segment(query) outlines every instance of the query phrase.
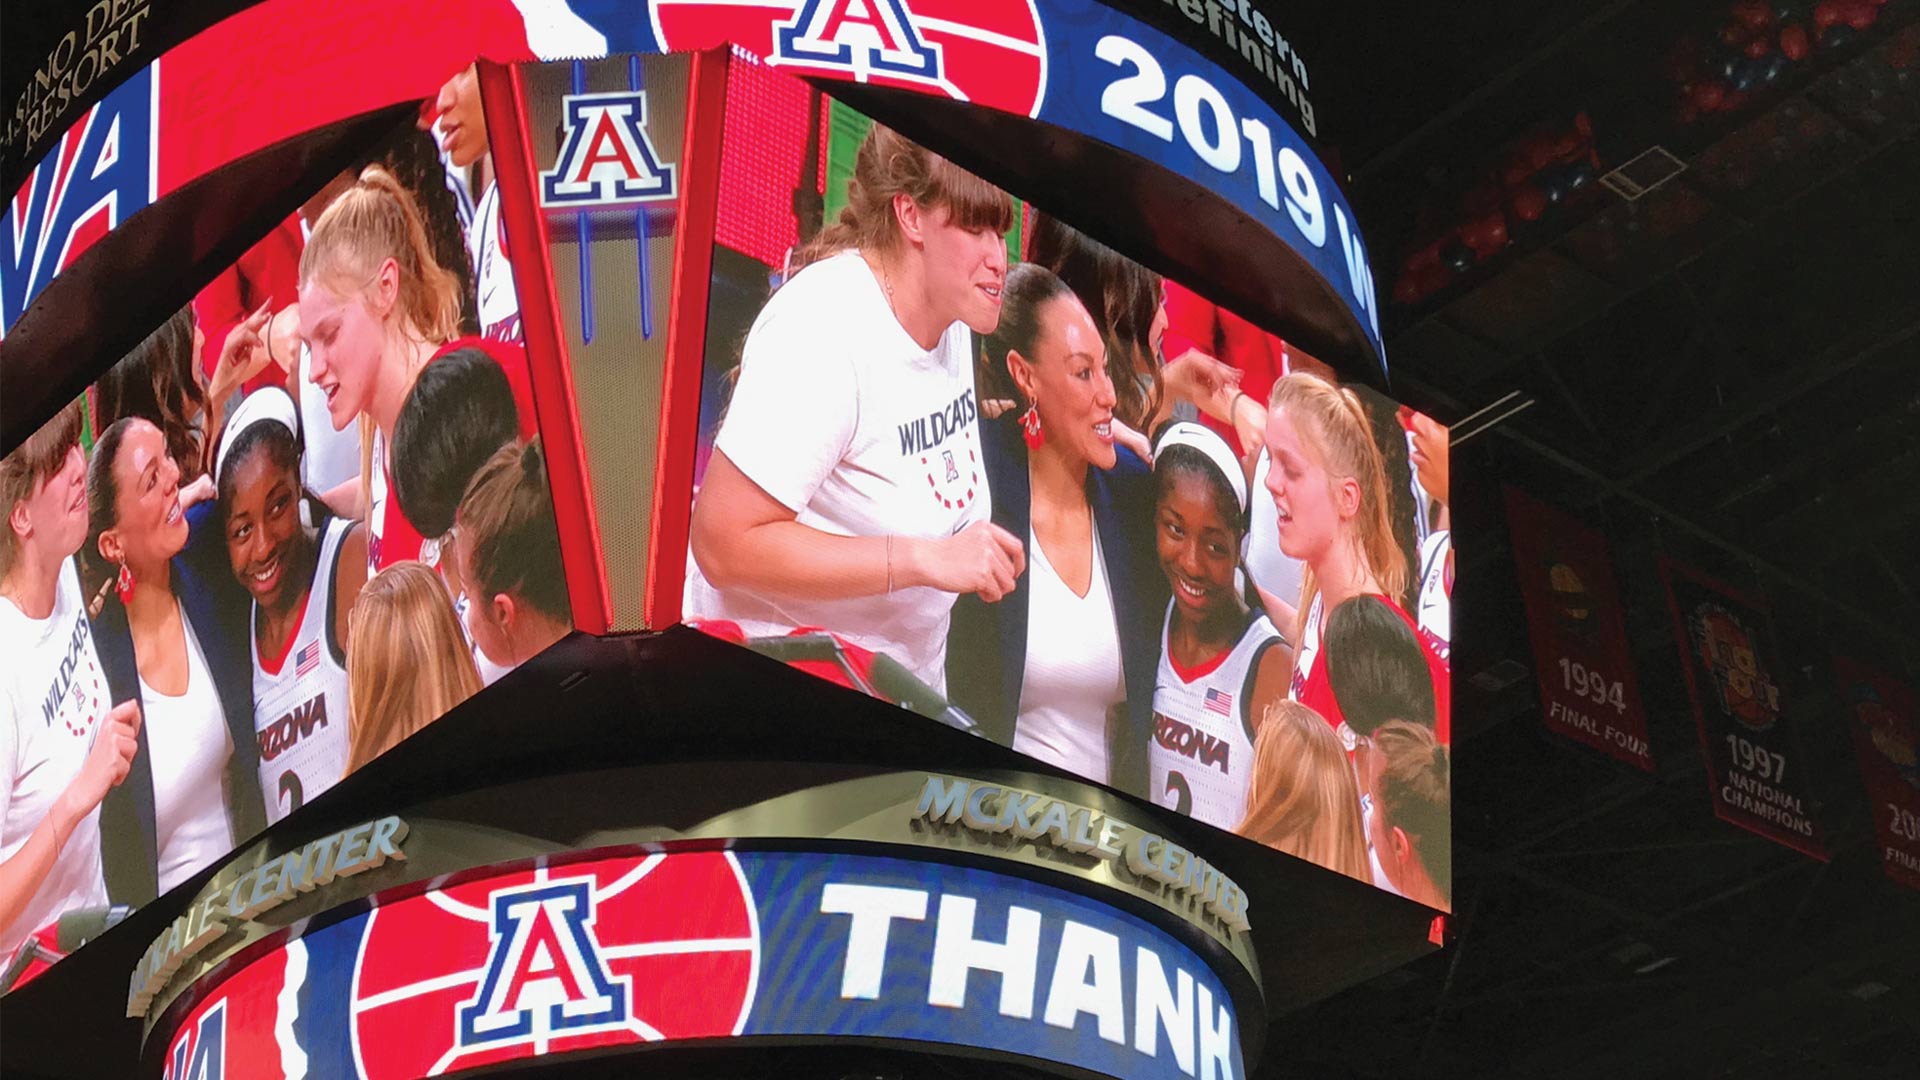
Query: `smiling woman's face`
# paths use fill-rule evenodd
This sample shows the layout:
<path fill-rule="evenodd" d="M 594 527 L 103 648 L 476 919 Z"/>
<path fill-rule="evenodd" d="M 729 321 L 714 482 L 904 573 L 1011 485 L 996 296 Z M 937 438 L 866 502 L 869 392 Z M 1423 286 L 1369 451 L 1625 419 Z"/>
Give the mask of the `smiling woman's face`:
<path fill-rule="evenodd" d="M 237 580 L 262 607 L 275 611 L 285 611 L 312 578 L 312 549 L 298 515 L 299 477 L 274 462 L 271 454 L 258 449 L 228 466 L 233 470 L 226 506 L 225 532 L 231 568 Z"/>
<path fill-rule="evenodd" d="M 127 564 L 149 565 L 169 559 L 185 548 L 189 530 L 179 499 L 180 470 L 168 454 L 164 437 L 158 428 L 143 420 L 130 425 L 121 441 L 112 467 L 117 488 L 115 508 L 116 520 L 112 530 Z"/>
<path fill-rule="evenodd" d="M 59 469 L 50 475 L 19 504 L 38 539 L 44 542 L 44 550 L 63 558 L 78 550 L 85 541 L 88 527 L 85 481 L 86 463 L 84 454 L 77 444 L 70 448 Z"/>

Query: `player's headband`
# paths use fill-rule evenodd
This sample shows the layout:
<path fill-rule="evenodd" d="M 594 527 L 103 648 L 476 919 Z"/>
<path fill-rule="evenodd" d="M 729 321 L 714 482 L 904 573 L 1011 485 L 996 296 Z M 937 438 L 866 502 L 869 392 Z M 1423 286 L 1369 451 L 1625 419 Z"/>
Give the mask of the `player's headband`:
<path fill-rule="evenodd" d="M 278 386 L 266 386 L 246 395 L 227 422 L 222 433 L 214 464 L 214 477 L 216 484 L 220 481 L 227 459 L 242 433 L 251 426 L 264 422 L 280 423 L 298 440 L 300 430 L 297 406 L 289 393 Z"/>
<path fill-rule="evenodd" d="M 1194 422 L 1180 421 L 1166 425 L 1154 447 L 1156 461 L 1172 446 L 1186 446 L 1200 452 L 1216 467 L 1233 491 L 1243 514 L 1249 511 L 1249 499 L 1246 481 L 1241 465 L 1223 438 L 1211 429 Z"/>

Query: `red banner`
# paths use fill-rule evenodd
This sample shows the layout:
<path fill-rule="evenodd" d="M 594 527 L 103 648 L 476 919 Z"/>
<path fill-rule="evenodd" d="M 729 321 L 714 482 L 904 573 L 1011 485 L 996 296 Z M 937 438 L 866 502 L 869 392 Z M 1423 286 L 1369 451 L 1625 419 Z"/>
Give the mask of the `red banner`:
<path fill-rule="evenodd" d="M 1510 486 L 1506 488 L 1508 520 L 1538 673 L 1544 722 L 1550 730 L 1650 772 L 1653 768 L 1644 710 L 1636 681 L 1620 599 L 1605 537 L 1581 521 Z"/>
<path fill-rule="evenodd" d="M 1803 758 L 1789 722 L 1774 673 L 1779 670 L 1777 643 L 1763 601 L 1743 595 L 1665 557 L 1660 561 L 1718 818 L 1824 861 L 1829 857 L 1815 817 Z"/>
<path fill-rule="evenodd" d="M 1855 746 L 1875 825 L 1885 871 L 1890 880 L 1920 890 L 1920 698 L 1910 684 L 1845 657 L 1835 656 L 1834 664 L 1843 698 L 1852 713 Z"/>

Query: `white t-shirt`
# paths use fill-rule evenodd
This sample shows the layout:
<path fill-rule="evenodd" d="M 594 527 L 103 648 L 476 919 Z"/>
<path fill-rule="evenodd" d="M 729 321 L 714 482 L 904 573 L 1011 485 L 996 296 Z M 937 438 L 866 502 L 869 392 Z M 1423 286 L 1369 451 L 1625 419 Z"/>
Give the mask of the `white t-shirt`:
<path fill-rule="evenodd" d="M 223 708 L 195 633 L 183 624 L 188 663 L 188 684 L 179 696 L 162 695 L 141 678 L 139 683 L 154 792 L 159 889 L 163 894 L 230 851 L 235 843 L 225 801 L 225 772 L 233 747 Z"/>
<path fill-rule="evenodd" d="M 0 859 L 12 858 L 23 846 L 82 767 L 112 703 L 85 612 L 77 571 L 70 559 L 60 569 L 54 608 L 47 619 L 30 619 L 9 600 L 0 604 L 0 699 Z M 43 883 L 13 923 L 0 928 L 0 965 L 4 965 L 28 936 L 70 910 L 107 905 L 102 868 L 97 807 L 76 825 Z"/>
<path fill-rule="evenodd" d="M 1089 588 L 1084 598 L 1073 593 L 1050 564 L 1036 537 L 1029 535 L 1029 615 L 1026 658 L 1012 749 L 1103 784 L 1110 781 L 1108 718 L 1111 710 L 1126 699 L 1120 642 L 1098 534 L 1095 529 Z"/>
<path fill-rule="evenodd" d="M 970 330 L 955 321 L 931 351 L 921 349 L 898 323 L 871 269 L 858 253 L 849 251 L 806 267 L 779 289 L 762 310 L 746 339 L 739 380 L 714 444 L 742 473 L 813 529 L 837 535 L 945 538 L 991 514 L 979 447 Z M 820 600 L 713 588 L 695 562 L 688 576 L 684 608 L 689 617 L 735 620 L 749 636 L 782 634 L 801 626 L 823 627 L 864 648 L 894 657 L 935 690 L 944 692 L 946 643 L 954 594 L 927 587 L 897 588 L 890 594 Z"/>

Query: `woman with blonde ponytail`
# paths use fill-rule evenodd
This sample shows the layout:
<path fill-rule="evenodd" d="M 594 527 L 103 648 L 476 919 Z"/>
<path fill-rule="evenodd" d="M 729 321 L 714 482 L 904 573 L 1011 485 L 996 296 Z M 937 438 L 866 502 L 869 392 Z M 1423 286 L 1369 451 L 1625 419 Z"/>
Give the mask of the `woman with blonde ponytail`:
<path fill-rule="evenodd" d="M 1325 612 L 1358 595 L 1378 595 L 1412 627 L 1416 624 L 1403 608 L 1409 581 L 1409 558 L 1394 539 L 1384 461 L 1360 396 L 1313 374 L 1293 373 L 1275 381 L 1264 437 L 1273 462 L 1264 483 L 1276 506 L 1280 551 L 1304 564 L 1298 609 L 1275 616 L 1294 627 L 1295 659 L 1291 694 L 1338 728 L 1349 752 L 1356 745 L 1332 693 L 1321 648 Z M 1420 639 L 1432 666 L 1445 667 L 1433 640 L 1423 633 Z"/>
<path fill-rule="evenodd" d="M 311 352 L 310 378 L 325 396 L 328 414 L 335 431 L 357 421 L 361 428 L 362 468 L 353 492 L 329 492 L 328 504 L 350 506 L 369 521 L 368 568 L 375 571 L 396 561 L 435 554 L 391 498 L 387 453 L 396 419 L 420 369 L 458 335 L 461 304 L 458 277 L 435 260 L 420 209 L 411 194 L 384 168 L 369 165 L 352 187 L 335 199 L 315 225 L 299 264 L 299 332 Z"/>

